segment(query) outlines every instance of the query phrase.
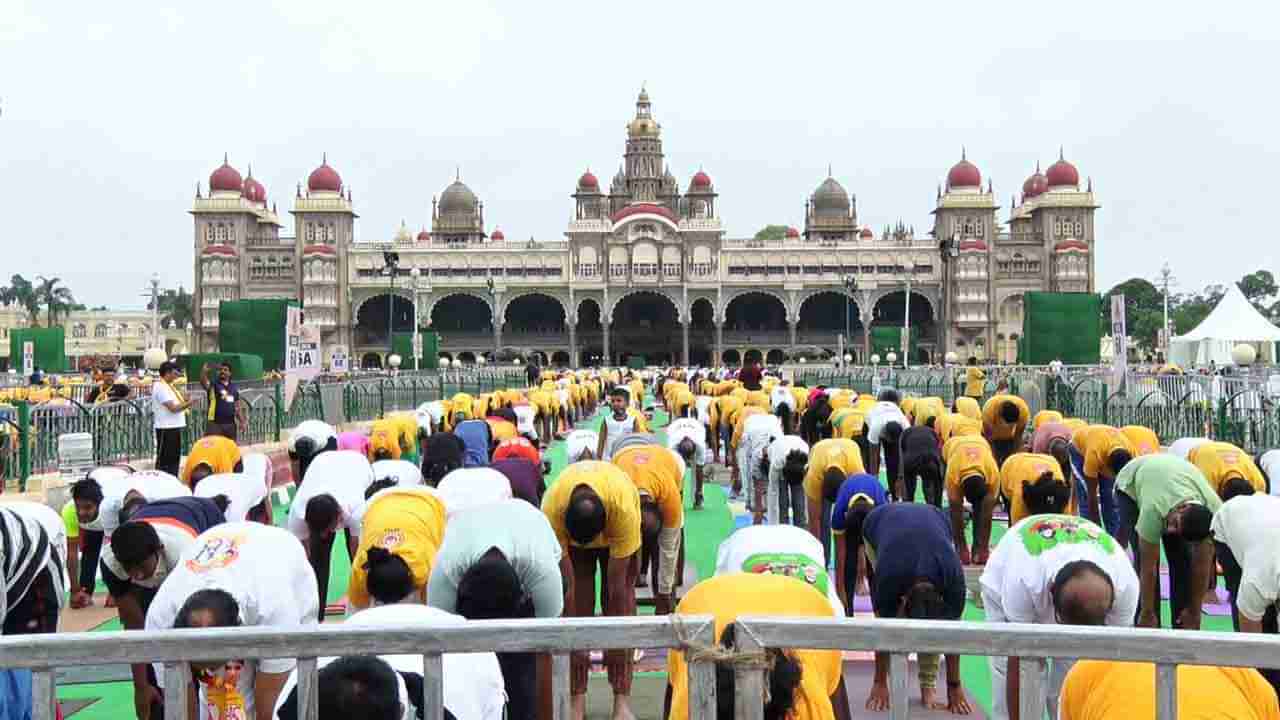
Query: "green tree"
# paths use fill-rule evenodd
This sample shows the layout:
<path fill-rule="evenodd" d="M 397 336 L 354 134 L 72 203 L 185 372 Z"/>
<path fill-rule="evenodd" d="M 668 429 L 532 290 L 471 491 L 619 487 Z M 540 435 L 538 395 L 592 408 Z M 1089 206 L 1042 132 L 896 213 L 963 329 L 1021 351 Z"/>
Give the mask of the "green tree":
<path fill-rule="evenodd" d="M 1158 332 L 1163 322 L 1163 298 L 1159 290 L 1150 282 L 1141 278 L 1132 278 L 1114 287 L 1103 296 L 1102 307 L 1102 318 L 1104 333 L 1110 333 L 1111 323 L 1111 307 L 1112 297 L 1118 294 L 1123 294 L 1125 299 L 1125 317 L 1128 335 L 1144 346 L 1150 348 L 1157 347 Z"/>
<path fill-rule="evenodd" d="M 1277 302 L 1273 300 L 1280 290 L 1272 273 L 1266 270 L 1258 270 L 1253 273 L 1245 275 L 1237 284 L 1242 293 L 1254 306 L 1260 312 L 1269 318 L 1273 317 L 1271 311 Z"/>
<path fill-rule="evenodd" d="M 32 326 L 38 323 L 41 304 L 35 288 L 31 282 L 18 273 L 11 277 L 10 284 L 3 288 L 0 299 L 5 304 L 16 304 L 25 310 Z"/>
<path fill-rule="evenodd" d="M 161 316 L 162 325 L 179 329 L 185 328 L 187 324 L 193 321 L 194 316 L 192 295 L 181 286 L 176 290 L 165 290 L 158 297 L 158 309 Z M 149 301 L 148 310 L 153 309 Z"/>
<path fill-rule="evenodd" d="M 1174 335 L 1182 335 L 1188 333 L 1201 323 L 1219 302 L 1227 290 L 1222 285 L 1210 285 L 1198 293 L 1180 294 L 1171 299 L 1171 322 L 1174 327 Z"/>
<path fill-rule="evenodd" d="M 52 327 L 56 324 L 59 315 L 65 316 L 75 304 L 75 300 L 71 292 L 58 277 L 48 278 L 42 275 L 36 277 L 37 284 L 35 289 L 37 301 L 46 309 L 47 326 Z"/>
<path fill-rule="evenodd" d="M 766 226 L 754 235 L 754 239 L 766 241 L 779 241 L 785 239 L 789 226 L 771 224 Z"/>

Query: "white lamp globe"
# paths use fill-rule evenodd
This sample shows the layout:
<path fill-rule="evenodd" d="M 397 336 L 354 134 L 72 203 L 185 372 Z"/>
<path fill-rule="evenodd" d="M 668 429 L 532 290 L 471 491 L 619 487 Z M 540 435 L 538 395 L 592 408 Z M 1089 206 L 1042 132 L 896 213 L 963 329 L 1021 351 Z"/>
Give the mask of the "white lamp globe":
<path fill-rule="evenodd" d="M 881 359 L 879 355 L 880 354 L 873 354 L 871 357 L 871 362 L 878 365 L 880 363 Z"/>
<path fill-rule="evenodd" d="M 947 364 L 955 364 L 958 360 L 957 354 L 953 351 L 947 352 L 944 359 Z"/>
<path fill-rule="evenodd" d="M 152 370 L 157 370 L 168 358 L 164 350 L 160 348 L 150 348 L 145 351 L 143 360 L 146 367 Z"/>
<path fill-rule="evenodd" d="M 476 362 L 477 364 L 482 366 L 486 364 L 486 359 L 482 356 L 478 356 Z"/>
<path fill-rule="evenodd" d="M 513 365 L 517 366 L 521 364 L 521 360 L 518 357 L 513 359 L 512 364 L 513 362 Z"/>
<path fill-rule="evenodd" d="M 799 363 L 802 364 L 806 364 L 808 358 L 802 357 L 800 358 L 799 359 Z"/>
<path fill-rule="evenodd" d="M 1250 366 L 1257 360 L 1257 352 L 1253 345 L 1245 344 L 1237 344 L 1232 351 L 1232 359 L 1235 364 L 1241 366 Z"/>
<path fill-rule="evenodd" d="M 410 271 L 410 276 L 415 279 L 419 278 L 421 274 L 421 270 L 417 267 L 413 267 Z"/>
<path fill-rule="evenodd" d="M 847 363 L 851 363 L 853 359 L 852 355 L 847 353 L 843 356 L 844 361 Z"/>
<path fill-rule="evenodd" d="M 892 352 L 887 354 L 886 359 L 887 363 L 891 365 L 896 363 L 897 359 L 898 359 L 896 353 Z"/>
<path fill-rule="evenodd" d="M 401 356 L 397 354 L 393 354 L 388 357 L 388 365 L 392 368 L 396 368 L 400 367 L 402 360 Z"/>
<path fill-rule="evenodd" d="M 450 358 L 441 356 L 438 361 L 441 368 L 448 368 L 450 365 Z"/>

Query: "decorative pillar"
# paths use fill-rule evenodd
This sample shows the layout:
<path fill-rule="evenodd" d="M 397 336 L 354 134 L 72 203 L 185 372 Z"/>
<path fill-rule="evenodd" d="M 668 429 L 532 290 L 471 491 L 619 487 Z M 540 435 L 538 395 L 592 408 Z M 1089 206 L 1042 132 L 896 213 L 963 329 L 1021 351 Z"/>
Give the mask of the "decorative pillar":
<path fill-rule="evenodd" d="M 682 323 L 682 364 L 687 367 L 690 363 L 689 330 L 689 323 L 687 322 Z"/>
<path fill-rule="evenodd" d="M 569 352 L 569 367 L 574 368 L 578 367 L 576 337 L 576 329 L 574 323 L 568 323 Z"/>
<path fill-rule="evenodd" d="M 498 361 L 498 355 L 502 346 L 502 320 L 499 316 L 498 310 L 501 305 L 500 295 L 493 294 L 493 315 L 494 361 Z"/>
<path fill-rule="evenodd" d="M 798 320 L 787 323 L 789 324 L 789 329 L 790 349 L 793 353 L 798 344 Z"/>
<path fill-rule="evenodd" d="M 607 320 L 602 322 L 603 338 L 603 357 L 602 364 L 608 366 L 613 365 L 610 349 L 610 324 Z"/>
<path fill-rule="evenodd" d="M 716 366 L 722 364 L 723 350 L 723 321 L 715 322 L 715 356 L 712 360 L 711 366 Z"/>

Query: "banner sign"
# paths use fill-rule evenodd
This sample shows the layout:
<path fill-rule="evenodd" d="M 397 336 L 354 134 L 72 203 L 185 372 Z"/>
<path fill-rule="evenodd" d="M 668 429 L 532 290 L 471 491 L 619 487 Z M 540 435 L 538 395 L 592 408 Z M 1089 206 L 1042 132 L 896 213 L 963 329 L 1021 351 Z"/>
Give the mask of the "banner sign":
<path fill-rule="evenodd" d="M 285 385 L 284 400 L 286 409 L 291 407 L 294 395 L 300 382 L 314 378 L 321 370 L 320 334 L 319 328 L 305 325 L 303 308 L 292 306 L 287 308 L 285 342 Z"/>
<path fill-rule="evenodd" d="M 1127 337 L 1125 296 L 1121 294 L 1111 296 L 1111 332 L 1113 341 L 1112 380 L 1111 392 L 1119 391 L 1123 386 L 1127 370 Z"/>

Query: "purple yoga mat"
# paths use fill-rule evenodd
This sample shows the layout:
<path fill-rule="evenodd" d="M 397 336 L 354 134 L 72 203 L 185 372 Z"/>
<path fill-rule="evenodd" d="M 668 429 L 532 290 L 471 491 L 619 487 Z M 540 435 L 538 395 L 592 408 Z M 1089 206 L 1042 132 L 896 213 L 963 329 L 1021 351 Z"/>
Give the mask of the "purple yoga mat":
<path fill-rule="evenodd" d="M 1201 611 L 1206 615 L 1230 617 L 1231 613 L 1230 599 L 1225 589 L 1216 587 L 1214 594 L 1207 596 Z M 1165 572 L 1160 572 L 1160 591 L 1162 600 L 1170 600 L 1170 576 Z M 1216 602 L 1212 601 L 1216 598 Z"/>

